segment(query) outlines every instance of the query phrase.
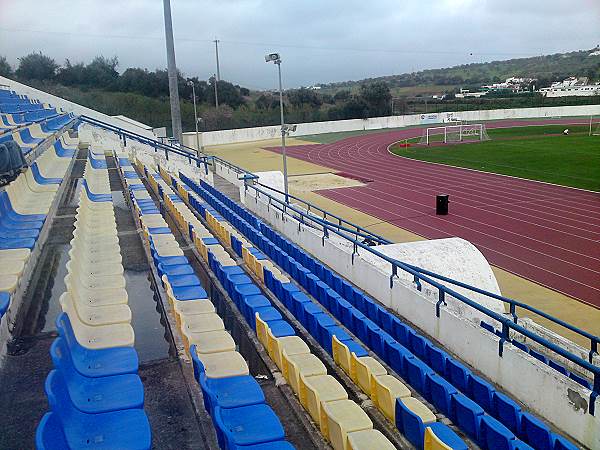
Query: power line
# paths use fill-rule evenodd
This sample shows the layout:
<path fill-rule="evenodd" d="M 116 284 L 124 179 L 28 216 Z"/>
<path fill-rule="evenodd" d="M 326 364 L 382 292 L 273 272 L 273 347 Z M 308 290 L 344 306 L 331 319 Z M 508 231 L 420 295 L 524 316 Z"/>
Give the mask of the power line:
<path fill-rule="evenodd" d="M 379 53 L 408 54 L 449 55 L 488 56 L 504 56 L 508 57 L 523 56 L 536 56 L 529 53 L 519 52 L 471 52 L 467 50 L 433 50 L 411 49 L 368 48 L 348 47 L 335 47 L 316 45 L 307 45 L 288 43 L 280 43 L 253 41 L 231 40 L 219 40 L 220 43 L 232 45 L 254 46 L 261 47 L 271 47 L 302 49 L 322 51 L 333 51 Z M 10 32 L 34 33 L 97 38 L 134 40 L 142 40 L 163 41 L 164 37 L 154 36 L 118 35 L 109 34 L 87 33 L 61 31 L 41 30 L 32 30 L 16 28 L 0 28 L 0 31 Z M 176 37 L 177 42 L 191 42 L 207 44 L 214 44 L 214 39 L 204 39 L 181 36 Z"/>

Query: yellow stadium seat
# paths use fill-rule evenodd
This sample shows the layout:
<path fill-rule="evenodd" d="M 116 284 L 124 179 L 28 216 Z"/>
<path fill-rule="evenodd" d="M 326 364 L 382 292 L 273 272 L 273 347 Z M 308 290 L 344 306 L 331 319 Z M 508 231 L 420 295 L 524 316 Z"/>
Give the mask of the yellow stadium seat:
<path fill-rule="evenodd" d="M 421 420 L 424 424 L 435 422 L 437 420 L 435 414 L 424 404 L 420 401 L 414 397 L 405 397 L 399 399 L 403 404 L 415 414 L 419 416 Z"/>
<path fill-rule="evenodd" d="M 424 443 L 424 450 L 452 450 L 452 448 L 440 440 L 431 429 L 430 427 L 425 428 Z"/>
<path fill-rule="evenodd" d="M 283 363 L 283 351 L 287 350 L 288 356 L 304 353 L 311 353 L 305 342 L 299 336 L 289 336 L 277 338 L 273 336 L 269 329 L 268 336 L 268 352 L 270 356 L 279 368 L 285 374 Z"/>
<path fill-rule="evenodd" d="M 348 433 L 348 448 L 351 450 L 371 450 L 375 449 L 380 450 L 395 450 L 395 446 L 378 430 L 372 429 L 364 430 Z"/>
<path fill-rule="evenodd" d="M 411 392 L 401 381 L 394 377 L 386 374 L 387 375 L 372 375 L 371 380 L 371 397 L 374 403 L 384 414 L 389 419 L 395 424 L 395 406 L 397 398 L 411 397 Z"/>
<path fill-rule="evenodd" d="M 219 330 L 217 331 L 212 331 L 200 333 L 194 333 L 189 342 L 190 346 L 194 344 L 196 345 L 197 353 L 200 354 L 214 353 L 227 352 L 236 350 L 236 346 L 235 342 L 229 333 L 224 330 Z"/>
<path fill-rule="evenodd" d="M 299 390 L 300 376 L 308 377 L 327 374 L 327 370 L 325 366 L 319 358 L 309 352 L 308 354 L 298 354 L 289 356 L 287 360 L 288 366 L 288 382 L 296 394 L 299 394 Z"/>
<path fill-rule="evenodd" d="M 369 417 L 359 405 L 350 400 L 337 400 L 339 401 L 327 402 L 322 405 L 321 413 L 326 421 L 326 429 L 323 433 L 325 437 L 329 440 L 334 450 L 347 450 L 350 448 L 348 442 L 348 433 L 364 430 L 373 429 L 373 424 Z"/>
<path fill-rule="evenodd" d="M 335 378 L 330 375 L 321 375 L 305 377 L 303 374 L 300 377 L 299 395 L 300 401 L 304 408 L 308 411 L 315 422 L 322 430 L 321 415 L 321 405 L 327 402 L 348 399 L 348 394 L 344 388 Z"/>
<path fill-rule="evenodd" d="M 332 348 L 333 358 L 336 364 L 339 366 L 349 375 L 351 374 L 351 355 L 349 350 L 347 346 L 337 339 L 335 335 L 332 338 Z"/>
<path fill-rule="evenodd" d="M 268 332 L 269 328 L 267 323 L 261 319 L 258 312 L 255 313 L 256 327 L 256 333 L 258 339 L 266 350 L 268 349 Z"/>
<path fill-rule="evenodd" d="M 224 378 L 236 376 L 249 375 L 249 371 L 248 366 L 241 354 L 236 351 L 228 351 L 230 352 L 213 353 L 205 354 L 197 353 L 198 357 L 204 366 L 206 375 L 209 378 Z"/>
<path fill-rule="evenodd" d="M 358 357 L 353 353 L 351 357 L 351 377 L 363 392 L 370 396 L 371 394 L 371 376 L 378 376 L 387 374 L 387 371 L 377 360 L 370 356 Z"/>

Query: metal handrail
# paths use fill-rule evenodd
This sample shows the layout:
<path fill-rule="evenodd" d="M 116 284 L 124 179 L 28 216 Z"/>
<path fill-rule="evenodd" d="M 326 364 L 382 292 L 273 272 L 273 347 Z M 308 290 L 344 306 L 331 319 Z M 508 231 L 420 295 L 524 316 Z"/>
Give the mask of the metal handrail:
<path fill-rule="evenodd" d="M 590 352 L 590 362 L 564 349 L 518 324 L 514 319 L 510 319 L 485 307 L 435 280 L 437 278 L 488 296 L 486 291 L 464 284 L 405 263 L 379 252 L 375 247 L 371 247 L 345 235 L 335 227 L 321 221 L 299 209 L 273 196 L 255 185 L 246 182 L 245 189 L 254 189 L 257 193 L 257 199 L 262 194 L 268 198 L 270 204 L 277 203 L 282 211 L 291 210 L 320 225 L 323 232 L 323 239 L 327 238 L 330 231 L 344 238 L 353 243 L 353 259 L 359 247 L 377 256 L 391 264 L 390 287 L 393 287 L 394 278 L 398 278 L 398 268 L 412 275 L 418 290 L 422 282 L 426 282 L 438 290 L 438 301 L 436 305 L 436 314 L 439 318 L 441 305 L 446 305 L 445 297 L 449 295 L 502 324 L 501 337 L 499 344 L 499 355 L 502 356 L 504 342 L 510 342 L 509 332 L 511 328 L 517 332 L 588 371 L 594 375 L 594 382 L 590 398 L 589 411 L 593 416 L 595 408 L 595 399 L 600 393 L 600 367 L 593 364 L 591 356 L 597 353 L 597 344 L 599 338 L 546 314 L 532 307 L 526 307 L 531 311 L 541 315 L 560 324 L 568 325 L 569 329 L 592 340 L 592 348 Z M 509 304 L 521 307 L 522 303 L 493 293 L 492 297 Z"/>
<path fill-rule="evenodd" d="M 88 116 L 82 115 L 78 117 L 80 120 L 113 132 L 123 138 L 127 137 L 129 138 L 150 146 L 154 148 L 156 153 L 159 149 L 164 150 L 166 159 L 169 160 L 169 152 L 187 158 L 189 162 L 195 161 L 198 168 L 202 163 L 205 168 L 205 172 L 208 173 L 208 156 L 198 156 L 195 151 L 187 150 L 189 147 L 184 146 L 182 148 L 163 143 L 159 141 L 122 128 Z"/>
<path fill-rule="evenodd" d="M 409 267 L 423 274 L 460 287 L 510 304 L 510 312 L 516 324 L 518 317 L 515 309 L 519 307 L 534 313 L 551 321 L 590 340 L 590 344 L 589 361 L 591 362 L 594 354 L 598 354 L 598 345 L 600 342 L 600 337 L 596 336 L 548 314 L 529 305 L 507 297 L 502 296 L 498 294 L 440 275 L 436 273 L 408 263 L 404 263 Z M 386 244 L 391 244 L 392 242 L 376 234 L 368 232 L 374 239 Z M 269 186 L 258 183 L 262 187 L 269 189 L 280 194 L 284 193 Z M 355 233 L 350 229 L 338 226 L 345 231 Z M 344 220 L 344 222 L 348 223 L 352 226 L 361 229 L 358 225 L 353 224 Z M 304 203 L 310 204 L 309 202 L 293 197 Z M 329 222 L 330 225 L 337 226 L 336 225 Z"/>
<path fill-rule="evenodd" d="M 368 238 L 380 244 L 391 244 L 392 242 L 383 237 L 371 232 L 368 230 L 360 226 L 346 220 L 312 203 L 302 199 L 292 194 L 288 193 L 288 197 L 293 199 L 305 205 L 308 212 L 311 212 L 311 209 L 315 209 L 323 214 L 323 218 L 318 218 L 326 223 L 344 230 L 352 234 L 360 236 L 364 238 Z M 265 185 L 261 183 L 256 183 L 261 186 L 282 195 L 286 195 L 284 192 L 270 186 Z M 338 222 L 337 225 L 332 222 L 327 220 L 327 216 L 335 218 Z M 343 223 L 349 226 L 342 226 Z"/>

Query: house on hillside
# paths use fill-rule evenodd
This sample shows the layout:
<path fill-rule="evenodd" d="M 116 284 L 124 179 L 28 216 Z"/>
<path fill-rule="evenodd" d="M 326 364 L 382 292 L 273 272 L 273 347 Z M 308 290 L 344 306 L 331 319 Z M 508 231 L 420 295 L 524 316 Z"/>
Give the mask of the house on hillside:
<path fill-rule="evenodd" d="M 570 77 L 562 81 L 552 83 L 550 87 L 543 88 L 539 89 L 541 94 L 547 97 L 557 97 L 580 96 L 595 96 L 600 95 L 600 83 L 592 84 L 588 84 L 588 77 Z"/>

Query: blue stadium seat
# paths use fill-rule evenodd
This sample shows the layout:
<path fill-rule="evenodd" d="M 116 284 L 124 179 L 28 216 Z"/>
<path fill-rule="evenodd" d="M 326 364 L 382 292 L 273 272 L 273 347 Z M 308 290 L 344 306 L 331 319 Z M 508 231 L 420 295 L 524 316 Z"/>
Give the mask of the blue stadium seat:
<path fill-rule="evenodd" d="M 262 293 L 257 295 L 246 296 L 243 298 L 243 302 L 240 309 L 243 315 L 250 326 L 255 330 L 255 314 L 257 310 L 262 309 L 266 307 L 272 307 L 271 303 Z M 266 320 L 264 316 L 262 320 Z"/>
<path fill-rule="evenodd" d="M 393 321 L 393 331 L 392 336 L 395 337 L 398 342 L 405 347 L 409 349 L 410 347 L 409 338 L 409 334 L 414 331 L 412 328 L 405 324 L 399 319 L 395 318 Z"/>
<path fill-rule="evenodd" d="M 521 418 L 521 436 L 523 440 L 538 450 L 553 450 L 554 446 L 554 440 L 549 427 L 540 420 L 528 413 L 522 413 Z"/>
<path fill-rule="evenodd" d="M 55 339 L 50 349 L 50 353 L 54 366 L 61 374 L 66 385 L 69 396 L 74 406 L 82 412 L 92 414 L 136 408 L 143 408 L 144 392 L 142 382 L 137 374 L 125 374 L 94 378 L 85 377 L 75 370 L 68 347 L 64 339 L 59 337 Z"/>
<path fill-rule="evenodd" d="M 47 412 L 42 418 L 36 430 L 35 444 L 37 450 L 47 450 L 68 449 L 69 445 L 63 431 L 58 415 L 53 412 Z"/>
<path fill-rule="evenodd" d="M 481 419 L 485 413 L 482 408 L 466 396 L 464 394 L 458 393 L 452 397 L 452 419 L 460 428 L 463 431 L 472 438 L 477 441 L 479 441 L 480 435 L 480 425 Z"/>
<path fill-rule="evenodd" d="M 554 445 L 554 450 L 577 450 L 580 448 L 575 445 L 563 437 L 555 434 L 553 435 Z"/>
<path fill-rule="evenodd" d="M 535 449 L 524 442 L 520 440 L 516 439 L 517 440 L 511 441 L 511 450 L 535 450 Z"/>
<path fill-rule="evenodd" d="M 493 411 L 493 398 L 495 391 L 493 386 L 482 378 L 475 375 L 471 374 L 469 381 L 469 396 L 487 412 L 491 414 Z"/>
<path fill-rule="evenodd" d="M 427 348 L 433 346 L 431 342 L 427 339 L 413 330 L 409 331 L 409 340 L 410 348 L 414 355 L 419 358 L 427 364 L 429 364 L 429 361 L 427 357 Z"/>
<path fill-rule="evenodd" d="M 428 342 L 425 351 L 427 357 L 426 358 L 430 367 L 437 373 L 443 376 L 445 375 L 447 367 L 447 361 L 450 357 L 447 353 L 438 347 L 434 345 L 430 342 Z"/>
<path fill-rule="evenodd" d="M 406 374 L 409 384 L 425 397 L 428 397 L 427 374 L 433 374 L 434 372 L 422 361 L 415 357 L 413 358 L 405 359 L 406 370 Z"/>
<path fill-rule="evenodd" d="M 428 400 L 443 414 L 450 418 L 452 411 L 452 396 L 458 394 L 458 392 L 455 387 L 438 374 L 431 372 L 427 374 L 428 394 Z"/>
<path fill-rule="evenodd" d="M 423 449 L 425 426 L 420 417 L 404 405 L 401 399 L 396 399 L 395 412 L 395 420 L 396 428 L 418 449 Z"/>
<path fill-rule="evenodd" d="M 469 378 L 471 371 L 465 366 L 456 360 L 452 358 L 447 360 L 446 367 L 447 365 L 446 377 L 458 390 L 468 395 L 469 382 Z"/>
<path fill-rule="evenodd" d="M 443 442 L 446 445 L 453 450 L 467 450 L 468 448 L 467 444 L 450 428 L 446 425 L 440 422 L 436 422 L 427 425 L 426 428 L 430 428 L 437 438 Z"/>
<path fill-rule="evenodd" d="M 284 440 L 274 441 L 246 446 L 243 447 L 243 450 L 295 450 L 294 446 L 288 442 Z"/>
<path fill-rule="evenodd" d="M 481 431 L 480 442 L 482 447 L 491 450 L 511 450 L 512 448 L 513 442 L 516 438 L 514 434 L 497 420 L 488 415 L 484 415 L 481 420 L 481 425 L 480 429 Z"/>
<path fill-rule="evenodd" d="M 294 316 L 299 319 L 302 315 L 304 311 L 304 306 L 307 304 L 314 304 L 307 295 L 299 291 L 290 293 L 290 301 L 287 307 Z"/>
<path fill-rule="evenodd" d="M 336 325 L 335 326 L 325 327 L 319 330 L 320 344 L 331 356 L 332 352 L 332 339 L 334 334 L 340 342 L 344 342 L 352 340 L 348 333 L 338 326 Z"/>
<path fill-rule="evenodd" d="M 494 394 L 494 407 L 493 416 L 497 419 L 504 425 L 517 435 L 519 435 L 521 430 L 521 409 L 519 405 L 507 396 L 497 391 Z"/>
<path fill-rule="evenodd" d="M 385 355 L 384 360 L 397 374 L 406 379 L 406 360 L 414 358 L 414 355 L 407 349 L 396 341 L 391 342 L 387 341 L 384 341 L 384 351 Z"/>
<path fill-rule="evenodd" d="M 257 404 L 234 408 L 224 408 L 216 407 L 214 410 L 214 421 L 220 447 L 232 450 L 245 448 L 246 446 L 274 441 L 284 440 L 285 435 L 284 430 L 278 418 L 270 407 L 265 404 Z"/>
<path fill-rule="evenodd" d="M 65 313 L 61 313 L 56 320 L 57 329 L 60 335 L 64 338 L 68 345 L 75 369 L 81 374 L 87 377 L 100 377 L 130 373 L 137 373 L 138 367 L 138 356 L 136 350 L 131 347 L 119 347 L 97 350 L 88 349 L 80 345 L 75 336 L 68 317 Z"/>
<path fill-rule="evenodd" d="M 568 377 L 569 375 L 569 371 L 562 365 L 558 363 L 553 360 L 549 359 L 548 361 L 548 365 L 562 374 Z"/>
<path fill-rule="evenodd" d="M 133 409 L 95 414 L 88 414 L 78 411 L 72 404 L 64 381 L 60 372 L 53 370 L 47 377 L 45 387 L 46 392 L 52 412 L 57 414 L 66 440 L 70 448 L 81 448 L 82 443 L 96 443 L 101 442 L 104 448 L 134 449 L 145 450 L 151 448 L 151 430 L 146 414 L 142 409 Z"/>

